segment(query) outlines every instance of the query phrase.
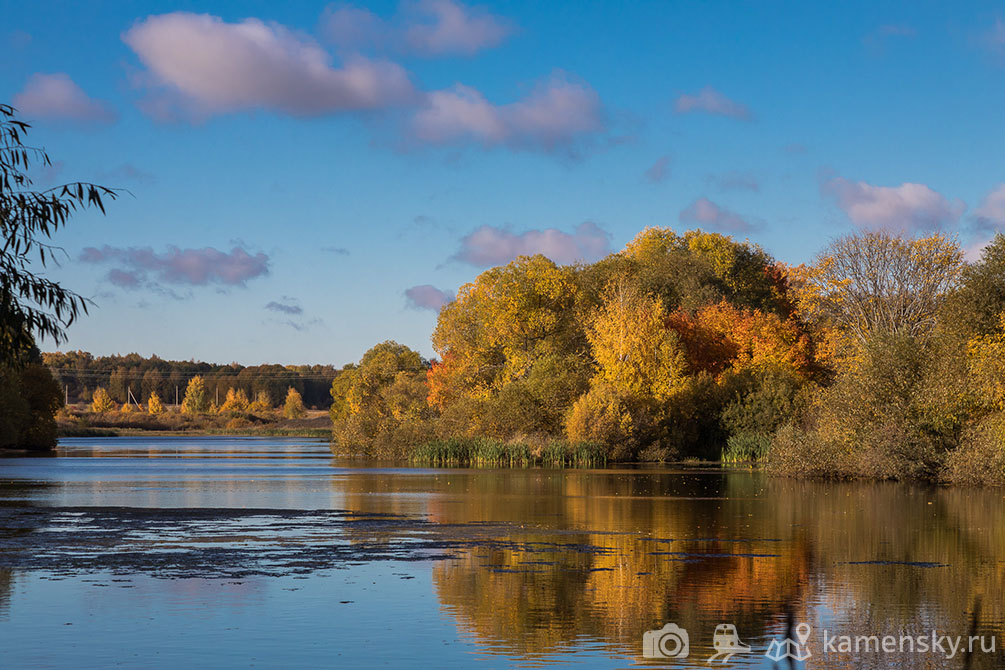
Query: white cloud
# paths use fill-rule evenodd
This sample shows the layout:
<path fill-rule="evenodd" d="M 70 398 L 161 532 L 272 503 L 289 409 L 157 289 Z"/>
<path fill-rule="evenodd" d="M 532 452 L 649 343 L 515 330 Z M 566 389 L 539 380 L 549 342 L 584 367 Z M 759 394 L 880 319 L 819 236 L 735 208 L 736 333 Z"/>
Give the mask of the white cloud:
<path fill-rule="evenodd" d="M 269 257 L 263 253 L 250 254 L 242 247 L 234 247 L 229 253 L 210 247 L 181 249 L 172 245 L 159 254 L 149 247 L 114 247 L 105 245 L 100 248 L 88 247 L 81 252 L 80 261 L 88 263 L 108 263 L 120 266 L 111 270 L 109 278 L 114 284 L 125 287 L 137 287 L 146 282 L 149 274 L 154 274 L 159 281 L 166 283 L 199 286 L 214 284 L 245 286 L 246 281 L 269 274 Z"/>
<path fill-rule="evenodd" d="M 986 195 L 981 204 L 974 213 L 974 220 L 980 228 L 986 231 L 999 231 L 1005 228 L 1005 183 L 1001 183 Z"/>
<path fill-rule="evenodd" d="M 350 49 L 369 48 L 407 52 L 427 56 L 438 56 L 457 54 L 470 56 L 482 50 L 498 46 L 514 31 L 510 22 L 485 10 L 449 0 L 426 0 L 405 5 L 392 20 L 385 20 L 367 9 L 348 5 L 328 7 L 322 18 L 322 30 L 328 39 L 341 47 Z"/>
<path fill-rule="evenodd" d="M 145 104 L 148 114 L 166 118 L 179 114 L 195 118 L 254 109 L 266 109 L 298 116 L 315 116 L 350 110 L 373 110 L 405 102 L 413 98 L 414 91 L 406 71 L 394 63 L 356 58 L 339 67 L 333 67 L 328 53 L 312 40 L 280 25 L 251 18 L 231 24 L 211 15 L 176 12 L 149 17 L 137 23 L 123 35 L 123 39 L 148 69 L 145 81 L 157 91 Z"/>
<path fill-rule="evenodd" d="M 458 53 L 471 55 L 482 49 L 497 46 L 511 33 L 512 29 L 507 22 L 482 10 L 471 8 L 451 0 L 426 0 L 418 4 L 419 11 L 428 17 L 426 21 L 418 22 L 408 27 L 405 32 L 405 39 L 411 48 L 421 53 L 434 54 Z"/>
<path fill-rule="evenodd" d="M 23 90 L 16 94 L 11 102 L 23 114 L 28 117 L 89 123 L 109 123 L 114 121 L 118 115 L 104 102 L 90 98 L 66 73 L 57 73 L 49 74 L 37 73 L 30 77 Z"/>
<path fill-rule="evenodd" d="M 686 224 L 697 224 L 717 231 L 731 233 L 741 233 L 751 231 L 754 226 L 741 216 L 719 205 L 705 197 L 701 197 L 692 202 L 689 206 L 680 213 L 679 220 Z"/>
<path fill-rule="evenodd" d="M 966 204 L 959 200 L 950 200 L 925 185 L 916 183 L 904 183 L 896 187 L 876 186 L 863 181 L 854 182 L 841 177 L 835 177 L 821 183 L 822 193 L 833 198 L 838 206 L 858 228 L 869 230 L 881 230 L 912 233 L 938 230 L 955 224 L 966 209 Z"/>
<path fill-rule="evenodd" d="M 645 178 L 652 183 L 659 183 L 665 180 L 669 174 L 670 170 L 670 158 L 667 154 L 656 160 L 644 173 Z"/>
<path fill-rule="evenodd" d="M 481 93 L 469 87 L 457 85 L 451 89 L 429 93 L 424 104 L 412 117 L 409 136 L 416 141 L 429 144 L 445 144 L 466 141 L 476 141 L 486 146 L 507 145 L 512 147 L 550 150 L 573 145 L 584 136 L 601 132 L 605 127 L 600 99 L 596 92 L 587 85 L 571 82 L 558 73 L 540 84 L 527 98 L 509 104 L 495 105 L 486 100 Z"/>
<path fill-rule="evenodd" d="M 685 94 L 678 97 L 675 104 L 675 108 L 678 113 L 698 112 L 729 117 L 747 121 L 752 118 L 749 108 L 745 105 L 732 100 L 710 86 L 706 86 L 693 96 Z"/>
<path fill-rule="evenodd" d="M 509 229 L 484 225 L 461 239 L 461 247 L 453 258 L 477 267 L 487 267 L 506 263 L 518 257 L 541 254 L 560 264 L 568 264 L 580 261 L 595 261 L 610 253 L 610 235 L 594 223 L 588 221 L 579 225 L 572 234 L 554 228 L 529 230 L 521 233 L 516 233 Z"/>
<path fill-rule="evenodd" d="M 439 312 L 442 307 L 455 299 L 454 294 L 450 292 L 441 290 L 429 284 L 410 287 L 404 291 L 407 304 L 410 308 L 419 309 L 424 309 Z"/>
<path fill-rule="evenodd" d="M 710 175 L 707 179 L 709 184 L 722 191 L 732 191 L 747 190 L 756 192 L 760 190 L 760 185 L 757 176 L 750 172 L 732 171 L 716 175 Z"/>

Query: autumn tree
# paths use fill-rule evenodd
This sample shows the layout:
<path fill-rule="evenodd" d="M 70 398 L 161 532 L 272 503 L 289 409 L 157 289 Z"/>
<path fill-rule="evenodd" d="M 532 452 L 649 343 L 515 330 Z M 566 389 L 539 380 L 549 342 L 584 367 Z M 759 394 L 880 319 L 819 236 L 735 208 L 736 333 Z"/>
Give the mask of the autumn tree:
<path fill-rule="evenodd" d="M 627 265 L 610 259 L 596 264 L 596 269 L 587 270 L 588 275 L 606 267 L 620 273 L 630 273 L 643 291 L 660 297 L 669 310 L 682 309 L 689 311 L 726 299 L 733 304 L 785 315 L 790 308 L 784 280 L 775 261 L 759 247 L 748 242 L 737 242 L 728 236 L 696 230 L 679 235 L 669 228 L 647 228 L 637 235 L 618 256 L 627 261 Z"/>
<path fill-rule="evenodd" d="M 235 390 L 232 386 L 227 391 L 224 403 L 219 407 L 219 412 L 224 413 L 240 413 L 247 412 L 249 407 L 249 401 L 246 392 L 242 389 Z"/>
<path fill-rule="evenodd" d="M 117 407 L 105 388 L 99 387 L 93 392 L 91 407 L 91 411 L 95 413 L 107 413 L 115 410 Z"/>
<path fill-rule="evenodd" d="M 209 409 L 209 401 L 203 378 L 197 375 L 192 378 L 188 383 L 182 404 L 181 411 L 184 414 L 188 414 L 192 415 L 206 413 Z"/>
<path fill-rule="evenodd" d="M 453 373 L 452 386 L 473 397 L 486 396 L 511 381 L 526 376 L 537 357 L 554 353 L 564 353 L 582 331 L 575 322 L 571 308 L 574 303 L 576 289 L 573 269 L 558 266 L 546 257 L 521 257 L 506 265 L 483 272 L 475 281 L 460 288 L 457 299 L 442 309 L 432 338 L 434 347 Z"/>
<path fill-rule="evenodd" d="M 675 387 L 688 372 L 688 363 L 677 333 L 669 328 L 667 311 L 659 299 L 642 293 L 637 287 L 623 279 L 611 285 L 605 294 L 603 305 L 595 312 L 587 333 L 594 359 L 597 363 L 599 379 L 626 394 L 665 400 Z"/>
<path fill-rule="evenodd" d="M 419 353 L 393 341 L 388 341 L 376 345 L 365 353 L 357 365 L 349 366 L 334 380 L 331 391 L 333 402 L 329 411 L 333 424 L 333 438 L 340 449 L 368 451 L 382 455 L 401 455 L 405 448 L 430 435 L 427 422 L 431 414 L 426 381 L 428 366 Z"/>
<path fill-rule="evenodd" d="M 164 407 L 160 397 L 156 392 L 152 392 L 148 397 L 148 413 L 151 415 L 158 415 L 164 412 Z"/>
<path fill-rule="evenodd" d="M 251 411 L 258 412 L 266 412 L 272 410 L 272 401 L 269 392 L 266 390 L 261 390 L 256 395 L 255 399 L 250 406 Z"/>
<path fill-rule="evenodd" d="M 834 325 L 862 343 L 875 333 L 903 334 L 924 338 L 935 329 L 939 310 L 949 291 L 957 284 L 964 266 L 962 251 L 956 242 L 940 235 L 917 239 L 905 239 L 881 232 L 870 232 L 840 238 L 826 248 L 808 272 L 798 299 L 799 308 L 808 319 Z"/>
<path fill-rule="evenodd" d="M 289 386 L 284 403 L 283 416 L 288 419 L 298 419 L 303 417 L 306 413 L 301 395 L 295 388 Z"/>

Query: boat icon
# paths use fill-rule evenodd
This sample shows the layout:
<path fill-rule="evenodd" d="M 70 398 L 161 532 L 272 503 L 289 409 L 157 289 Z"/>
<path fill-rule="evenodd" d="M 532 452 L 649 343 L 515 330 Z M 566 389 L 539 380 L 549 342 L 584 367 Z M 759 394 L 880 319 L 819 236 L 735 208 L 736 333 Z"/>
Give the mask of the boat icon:
<path fill-rule="evenodd" d="M 747 653 L 751 651 L 751 647 L 741 642 L 734 624 L 720 624 L 716 626 L 713 638 L 713 647 L 716 652 L 706 662 L 711 663 L 717 660 L 723 664 L 727 662 L 733 655 L 741 653 Z"/>

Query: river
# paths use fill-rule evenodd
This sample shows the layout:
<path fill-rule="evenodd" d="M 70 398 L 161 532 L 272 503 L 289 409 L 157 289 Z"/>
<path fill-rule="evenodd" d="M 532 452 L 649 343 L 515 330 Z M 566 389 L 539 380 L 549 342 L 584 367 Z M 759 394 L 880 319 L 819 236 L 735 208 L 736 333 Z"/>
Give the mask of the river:
<path fill-rule="evenodd" d="M 333 459 L 325 443 L 303 439 L 215 437 L 130 437 L 62 440 L 56 457 L 0 458 L 0 668 L 209 667 L 307 668 L 628 667 L 710 667 L 729 655 L 729 667 L 960 667 L 1005 667 L 1005 491 L 939 488 L 890 483 L 822 483 L 710 468 L 614 467 L 602 469 L 422 469 Z"/>

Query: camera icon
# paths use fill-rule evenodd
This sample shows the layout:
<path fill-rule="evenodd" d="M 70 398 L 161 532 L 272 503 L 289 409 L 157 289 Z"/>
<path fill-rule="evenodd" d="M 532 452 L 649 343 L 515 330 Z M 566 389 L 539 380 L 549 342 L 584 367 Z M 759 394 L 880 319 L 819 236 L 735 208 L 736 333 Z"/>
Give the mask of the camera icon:
<path fill-rule="evenodd" d="M 661 658 L 686 658 L 689 654 L 689 637 L 687 631 L 674 623 L 667 623 L 661 629 L 648 631 L 643 634 L 643 656 L 650 659 Z"/>

